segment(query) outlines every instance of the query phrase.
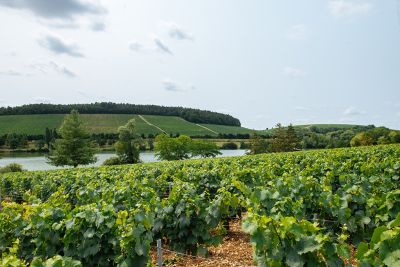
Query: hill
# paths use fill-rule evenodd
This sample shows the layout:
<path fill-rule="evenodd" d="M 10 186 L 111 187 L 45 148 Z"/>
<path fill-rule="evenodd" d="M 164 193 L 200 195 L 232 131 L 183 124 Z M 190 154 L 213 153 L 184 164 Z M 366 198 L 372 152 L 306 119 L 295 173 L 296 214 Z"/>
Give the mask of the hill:
<path fill-rule="evenodd" d="M 191 136 L 216 136 L 219 134 L 249 134 L 254 131 L 245 127 L 223 125 L 201 124 L 190 122 L 180 117 L 174 116 L 142 115 L 122 114 L 80 114 L 83 120 L 89 129 L 90 132 L 95 134 L 102 133 L 117 133 L 118 127 L 125 124 L 129 119 L 135 119 L 138 133 L 147 135 L 165 132 L 169 134 L 185 134 Z M 34 115 L 4 115 L 0 116 L 0 135 L 4 135 L 10 133 L 14 133 L 32 135 L 43 135 L 45 131 L 46 127 L 51 129 L 60 127 L 64 116 L 63 114 L 36 114 Z M 257 131 L 263 133 L 266 131 Z"/>
<path fill-rule="evenodd" d="M 124 103 L 100 102 L 102 103 L 95 102 L 97 103 L 85 104 L 31 104 L 13 107 L 0 107 L 0 116 L 5 115 L 23 115 L 46 114 L 67 114 L 73 109 L 78 110 L 80 114 L 124 114 L 147 115 L 177 116 L 194 123 L 205 123 L 222 125 L 241 126 L 239 119 L 233 117 L 233 116 L 226 114 L 204 110 L 181 107 L 171 107 L 152 105 L 140 105 Z"/>

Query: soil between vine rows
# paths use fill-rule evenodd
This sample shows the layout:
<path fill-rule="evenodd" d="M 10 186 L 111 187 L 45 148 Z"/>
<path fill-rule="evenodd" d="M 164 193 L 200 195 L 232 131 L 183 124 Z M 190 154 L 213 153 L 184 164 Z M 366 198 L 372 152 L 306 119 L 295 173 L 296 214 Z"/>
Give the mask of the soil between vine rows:
<path fill-rule="evenodd" d="M 209 248 L 210 255 L 206 259 L 186 256 L 180 256 L 172 252 L 163 251 L 163 259 L 164 263 L 163 266 L 176 267 L 190 266 L 197 267 L 240 267 L 252 267 L 258 265 L 253 261 L 252 248 L 249 235 L 243 232 L 241 228 L 241 223 L 239 219 L 237 219 L 230 222 L 230 229 L 219 246 Z M 151 251 L 152 262 L 156 267 L 156 251 L 155 249 Z"/>

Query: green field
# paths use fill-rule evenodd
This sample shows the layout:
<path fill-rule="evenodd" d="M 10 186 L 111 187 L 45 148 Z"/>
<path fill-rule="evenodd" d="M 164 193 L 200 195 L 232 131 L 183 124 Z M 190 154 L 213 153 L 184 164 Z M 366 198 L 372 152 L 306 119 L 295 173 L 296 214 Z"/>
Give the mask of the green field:
<path fill-rule="evenodd" d="M 160 133 L 162 132 L 158 127 L 169 134 L 184 134 L 192 136 L 218 135 L 212 131 L 219 133 L 251 133 L 252 130 L 240 127 L 216 125 L 204 125 L 213 131 L 208 130 L 194 123 L 189 122 L 181 118 L 172 116 L 163 116 L 143 115 L 143 118 L 155 126 L 150 125 L 137 115 L 121 114 L 80 114 L 91 133 L 116 133 L 119 126 L 125 125 L 129 119 L 135 119 L 138 133 L 147 135 Z M 59 128 L 65 115 L 59 114 L 47 114 L 45 115 L 12 115 L 0 116 L 0 135 L 11 133 L 34 135 L 44 134 L 46 127 L 51 129 L 55 128 Z"/>
<path fill-rule="evenodd" d="M 63 119 L 65 115 L 59 114 L 49 114 L 47 115 L 18 115 L 0 116 L 0 135 L 9 133 L 30 134 L 34 135 L 37 134 L 43 134 L 46 127 L 51 129 L 60 127 Z M 146 123 L 136 115 L 122 114 L 82 114 L 81 116 L 91 133 L 116 133 L 119 126 L 126 124 L 127 121 L 133 118 L 136 120 L 138 132 L 148 134 L 152 134 L 159 133 L 160 131 Z"/>
<path fill-rule="evenodd" d="M 254 130 L 242 127 L 229 126 L 225 125 L 219 125 L 205 124 L 201 124 L 201 125 L 210 129 L 216 132 L 223 134 L 250 134 L 254 132 L 256 132 L 260 134 L 263 134 L 267 132 L 268 131 L 260 130 Z"/>

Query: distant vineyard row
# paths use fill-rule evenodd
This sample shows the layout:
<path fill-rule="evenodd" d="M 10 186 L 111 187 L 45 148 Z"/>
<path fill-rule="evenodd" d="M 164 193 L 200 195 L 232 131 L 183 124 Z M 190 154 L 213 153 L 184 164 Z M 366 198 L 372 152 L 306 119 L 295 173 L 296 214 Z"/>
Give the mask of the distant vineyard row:
<path fill-rule="evenodd" d="M 206 255 L 207 247 L 222 242 L 222 229 L 232 217 L 243 214 L 243 229 L 250 234 L 259 266 L 344 266 L 352 260 L 363 266 L 399 266 L 400 234 L 400 145 L 382 146 L 271 154 L 223 159 L 195 160 L 112 167 L 60 170 L 48 172 L 29 172 L 0 176 L 0 188 L 3 199 L 0 215 L 0 253 L 9 261 L 28 263 L 61 256 L 66 261 L 80 261 L 83 266 L 145 266 L 148 260 L 149 250 L 155 239 L 161 238 L 170 249 L 189 253 Z"/>

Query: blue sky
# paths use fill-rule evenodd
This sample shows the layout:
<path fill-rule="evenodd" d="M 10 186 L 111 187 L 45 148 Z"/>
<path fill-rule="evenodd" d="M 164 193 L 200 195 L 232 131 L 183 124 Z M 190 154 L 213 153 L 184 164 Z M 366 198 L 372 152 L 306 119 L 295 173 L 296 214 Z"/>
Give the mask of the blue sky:
<path fill-rule="evenodd" d="M 54 0 L 0 0 L 0 106 L 42 102 L 57 103 L 82 103 L 106 101 L 193 107 L 229 113 L 239 118 L 244 126 L 260 129 L 269 128 L 280 122 L 284 124 L 337 123 L 375 124 L 400 129 L 400 0 L 342 0 L 266 1 L 213 0 L 191 1 L 186 0 L 148 1 L 116 0 L 112 1 Z"/>

